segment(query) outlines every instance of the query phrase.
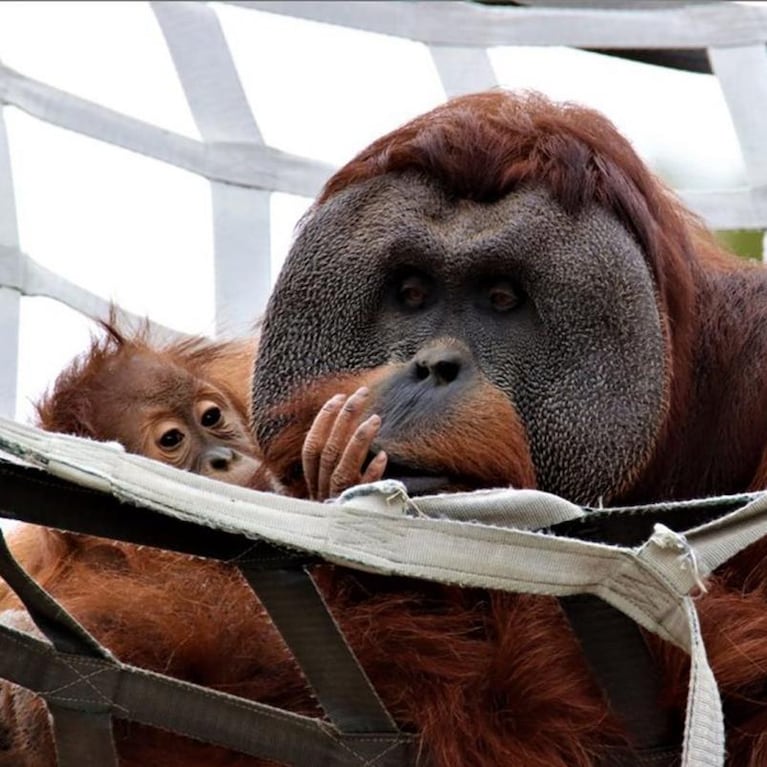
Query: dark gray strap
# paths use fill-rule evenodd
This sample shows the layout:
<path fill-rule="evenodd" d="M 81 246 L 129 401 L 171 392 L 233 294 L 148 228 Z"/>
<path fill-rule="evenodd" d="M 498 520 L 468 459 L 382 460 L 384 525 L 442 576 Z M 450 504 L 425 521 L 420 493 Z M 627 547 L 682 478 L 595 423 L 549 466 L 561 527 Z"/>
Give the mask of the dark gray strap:
<path fill-rule="evenodd" d="M 614 749 L 595 761 L 595 767 L 679 767 L 681 760 L 681 752 L 680 748 L 660 749 L 648 749 L 640 753 L 632 750 L 622 749 Z"/>
<path fill-rule="evenodd" d="M 630 618 L 597 597 L 589 594 L 560 598 L 560 602 L 580 642 L 587 660 L 603 689 L 611 709 L 623 723 L 631 739 L 632 749 L 612 753 L 601 767 L 640 767 L 644 765 L 663 767 L 678 764 L 681 756 L 682 733 L 672 713 L 659 707 L 662 679 L 638 625 Z"/>
<path fill-rule="evenodd" d="M 65 653 L 79 653 L 87 656 L 108 658 L 109 655 L 90 634 L 35 582 L 27 574 L 17 563 L 7 546 L 4 536 L 0 528 L 0 575 L 14 591 L 23 603 L 32 619 L 40 630 L 54 645 L 59 650 Z"/>
<path fill-rule="evenodd" d="M 97 714 L 96 727 L 101 728 L 105 714 L 167 730 L 208 743 L 295 767 L 408 767 L 417 763 L 414 737 L 403 734 L 342 734 L 323 720 L 302 716 L 106 659 L 85 658 L 61 653 L 45 642 L 0 624 L 0 676 L 40 694 L 53 707 Z M 66 767 L 79 767 L 98 763 L 88 750 L 86 760 Z M 73 716 L 69 718 L 82 733 L 87 732 Z M 90 743 L 91 734 L 86 734 L 82 746 Z M 105 753 L 99 744 L 94 753 Z M 97 767 L 108 767 L 110 762 L 104 761 Z M 64 714 L 62 729 L 68 723 Z"/>
<path fill-rule="evenodd" d="M 612 710 L 624 724 L 634 748 L 612 750 L 600 763 L 600 767 L 675 767 L 681 760 L 683 734 L 671 712 L 660 709 L 658 705 L 662 683 L 658 668 L 650 654 L 639 626 L 630 618 L 597 597 L 584 594 L 560 599 L 560 603 L 582 646 L 586 659 L 602 688 Z M 743 501 L 739 498 L 724 500 L 717 504 L 700 504 L 694 509 L 675 504 L 621 511 L 593 511 L 579 520 L 554 526 L 553 530 L 558 534 L 607 543 L 618 543 L 629 546 L 637 545 L 649 537 L 653 525 L 660 519 L 672 526 L 689 525 L 694 518 L 702 522 L 720 515 Z"/>
<path fill-rule="evenodd" d="M 48 703 L 48 708 L 53 720 L 53 730 L 57 761 L 57 767 L 118 767 L 118 760 L 113 738 L 111 714 L 107 713 L 84 712 Z"/>
<path fill-rule="evenodd" d="M 241 567 L 244 576 L 257 595 L 297 661 L 328 717 L 341 731 L 349 733 L 396 733 L 398 728 L 382 702 L 335 621 L 309 573 L 304 570 L 257 570 L 247 567 Z"/>
<path fill-rule="evenodd" d="M 163 514 L 151 509 L 122 502 L 111 494 L 85 487 L 36 469 L 0 460 L 0 516 L 55 528 L 226 561 L 272 567 L 288 566 L 314 561 L 318 558 L 301 551 L 287 549 L 264 540 L 252 540 L 238 534 L 210 528 Z"/>
<path fill-rule="evenodd" d="M 118 762 L 113 740 L 111 722 L 111 699 L 116 678 L 108 673 L 114 664 L 105 653 L 100 656 L 83 656 L 60 651 L 52 645 L 0 624 L 0 677 L 11 681 L 40 694 L 45 699 L 53 721 L 53 733 L 58 767 L 117 767 Z"/>

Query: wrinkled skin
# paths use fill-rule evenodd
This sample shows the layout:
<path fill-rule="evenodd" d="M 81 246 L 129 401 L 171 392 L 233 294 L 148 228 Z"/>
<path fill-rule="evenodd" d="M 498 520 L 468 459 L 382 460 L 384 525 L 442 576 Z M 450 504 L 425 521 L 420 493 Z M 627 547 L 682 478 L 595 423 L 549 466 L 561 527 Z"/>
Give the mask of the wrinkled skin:
<path fill-rule="evenodd" d="M 285 387 L 347 376 L 352 384 L 370 385 L 362 414 L 382 418 L 370 449 L 388 454 L 387 475 L 403 478 L 413 492 L 482 487 L 492 483 L 539 487 L 586 503 L 617 494 L 640 456 L 648 460 L 666 411 L 666 387 L 664 329 L 651 276 L 635 240 L 610 216 L 595 206 L 574 217 L 567 215 L 547 193 L 537 187 L 514 192 L 491 204 L 450 200 L 435 184 L 408 176 L 378 178 L 338 195 L 306 223 L 276 288 L 265 325 L 261 361 L 255 379 L 255 424 L 268 456 L 277 426 L 267 415 L 279 409 Z M 433 450 L 451 442 L 460 446 L 461 458 Z M 324 304 L 324 311 L 311 311 L 302 296 Z M 327 462 L 336 450 L 334 437 L 321 459 Z M 286 323 L 287 315 L 297 310 L 302 319 Z M 312 431 L 307 445 L 313 448 L 317 434 Z M 288 367 L 271 363 L 287 358 Z M 344 474 L 338 487 L 352 478 Z"/>
<path fill-rule="evenodd" d="M 366 402 L 369 398 L 369 389 L 362 387 L 349 397 L 343 394 L 336 395 L 325 403 L 313 423 L 304 443 L 302 454 L 302 464 L 309 497 L 316 500 L 324 500 L 337 496 L 344 490 L 354 485 L 376 481 L 382 478 L 386 467 L 387 457 L 385 451 L 380 450 L 367 462 L 373 443 L 380 431 L 381 419 L 376 413 L 365 417 Z"/>

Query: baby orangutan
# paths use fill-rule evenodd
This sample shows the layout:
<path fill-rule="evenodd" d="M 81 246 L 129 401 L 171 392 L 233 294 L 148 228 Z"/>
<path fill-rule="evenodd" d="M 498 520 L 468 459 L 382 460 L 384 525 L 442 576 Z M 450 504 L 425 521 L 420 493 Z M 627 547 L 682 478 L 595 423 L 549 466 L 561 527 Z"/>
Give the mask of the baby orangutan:
<path fill-rule="evenodd" d="M 280 699 L 291 688 L 304 713 L 319 715 L 293 660 L 251 590 L 234 567 L 183 555 L 30 525 L 20 525 L 9 534 L 9 544 L 23 567 L 120 660 L 258 700 Z M 126 449 L 205 476 L 261 490 L 272 490 L 276 485 L 261 465 L 259 449 L 249 430 L 250 381 L 258 342 L 254 339 L 222 342 L 193 338 L 160 345 L 151 343 L 147 332 L 127 335 L 112 323 L 103 325 L 105 334 L 60 374 L 52 388 L 37 406 L 38 425 L 47 430 L 122 444 Z M 348 397 L 334 397 L 320 413 L 306 445 L 307 476 L 312 477 L 310 495 L 324 499 L 357 482 L 381 478 L 380 460 L 360 469 L 379 425 L 373 417 L 360 423 L 367 389 Z M 53 767 L 55 760 L 48 716 L 43 702 L 21 688 L 0 681 L 0 767 Z M 232 753 L 133 725 L 114 724 L 121 765 L 229 765 Z M 37 632 L 15 595 L 0 580 L 0 619 L 24 631 Z M 236 765 L 259 765 L 260 761 L 242 755 Z"/>
<path fill-rule="evenodd" d="M 196 337 L 157 346 L 150 344 L 146 331 L 127 338 L 112 324 L 104 324 L 105 339 L 94 342 L 87 354 L 77 359 L 59 375 L 53 388 L 37 407 L 39 426 L 46 430 L 120 443 L 130 452 L 144 455 L 180 468 L 238 485 L 258 484 L 253 478 L 260 465 L 258 449 L 249 431 L 249 382 L 256 349 L 255 340 L 218 342 Z"/>

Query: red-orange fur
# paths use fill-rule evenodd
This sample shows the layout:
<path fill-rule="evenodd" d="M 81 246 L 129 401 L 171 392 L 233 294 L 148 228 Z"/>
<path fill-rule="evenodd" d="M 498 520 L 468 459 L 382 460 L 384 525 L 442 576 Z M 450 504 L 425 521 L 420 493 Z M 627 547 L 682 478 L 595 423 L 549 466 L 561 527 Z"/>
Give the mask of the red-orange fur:
<path fill-rule="evenodd" d="M 620 727 L 613 721 L 572 634 L 555 601 L 546 598 L 486 593 L 355 573 L 327 566 L 318 569 L 317 578 L 339 621 L 387 705 L 403 727 L 419 731 L 432 767 L 594 767 L 605 747 L 621 742 Z M 575 106 L 562 111 L 533 96 L 509 100 L 497 93 L 453 101 L 374 143 L 330 180 L 320 200 L 325 200 L 352 183 L 389 171 L 416 169 L 431 174 L 457 193 L 484 200 L 524 180 L 543 181 L 568 209 L 594 198 L 614 211 L 639 238 L 655 275 L 670 341 L 671 399 L 664 448 L 654 459 L 655 464 L 684 446 L 673 444 L 674 426 L 682 417 L 694 373 L 691 361 L 696 329 L 695 290 L 702 280 L 742 268 L 721 253 L 706 230 L 653 178 L 603 117 Z M 114 559 L 103 555 L 93 541 L 71 556 L 52 544 L 44 552 L 20 540 L 16 549 L 60 599 L 121 658 L 308 713 L 317 712 L 296 671 L 243 582 L 226 567 L 168 555 L 146 556 L 129 548 Z M 767 761 L 767 608 L 767 570 L 762 543 L 724 567 L 698 604 L 711 661 L 726 698 L 730 767 L 759 767 Z M 261 762 L 138 728 L 121 729 L 123 766 L 162 764 L 171 767 L 253 767 Z M 682 712 L 686 690 L 686 659 L 662 642 L 651 640 L 667 678 L 664 702 Z M 359 380 L 322 381 L 291 405 L 290 413 L 314 412 L 335 391 L 351 392 Z M 302 416 L 286 430 L 274 459 L 283 467 L 299 461 L 306 424 Z M 650 465 L 642 491 L 645 499 L 659 498 Z M 463 151 L 444 151 L 447 142 Z"/>
<path fill-rule="evenodd" d="M 177 366 L 203 379 L 212 381 L 227 394 L 243 419 L 249 422 L 250 404 L 250 379 L 257 350 L 257 339 L 241 339 L 229 341 L 215 341 L 198 335 L 160 343 L 153 341 L 148 325 L 129 335 L 119 328 L 113 318 L 110 323 L 102 322 L 103 336 L 92 340 L 90 348 L 70 364 L 58 377 L 53 387 L 36 406 L 38 426 L 46 430 L 98 439 L 104 439 L 98 428 L 91 423 L 94 413 L 101 407 L 100 403 L 92 401 L 95 387 L 110 362 L 119 364 L 122 357 L 142 352 L 160 359 L 168 366 Z"/>
<path fill-rule="evenodd" d="M 471 489 L 481 486 L 531 488 L 536 486 L 535 475 L 525 431 L 518 414 L 507 398 L 488 382 L 482 382 L 466 399 L 465 408 L 472 416 L 435 422 L 428 432 L 428 437 L 415 450 L 405 442 L 392 445 L 399 459 L 430 467 L 439 467 L 447 473 L 471 479 Z M 287 422 L 269 446 L 268 466 L 276 476 L 295 476 L 295 482 L 286 483 L 286 491 L 298 496 L 305 494 L 306 490 L 300 471 L 300 456 L 304 438 L 314 418 L 324 403 L 336 393 L 350 395 L 361 386 L 374 388 L 376 383 L 390 376 L 397 366 L 385 365 L 375 369 L 317 380 L 300 392 L 294 395 L 285 407 L 278 410 L 276 414 Z"/>

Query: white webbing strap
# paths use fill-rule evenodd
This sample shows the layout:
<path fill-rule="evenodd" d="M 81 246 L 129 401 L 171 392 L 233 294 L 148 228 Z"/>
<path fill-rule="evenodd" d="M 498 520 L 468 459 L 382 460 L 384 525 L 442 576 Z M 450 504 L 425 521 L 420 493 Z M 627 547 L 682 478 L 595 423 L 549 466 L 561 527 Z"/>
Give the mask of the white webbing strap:
<path fill-rule="evenodd" d="M 16 212 L 15 195 L 7 134 L 2 103 L 0 103 L 0 414 L 11 417 L 16 410 L 20 315 L 21 309 L 20 294 L 15 287 L 24 266 L 19 250 L 19 238 Z"/>
<path fill-rule="evenodd" d="M 720 565 L 730 559 L 747 546 L 767 534 L 767 493 L 761 493 L 742 507 L 706 524 L 686 530 L 684 537 L 686 543 L 695 553 L 697 569 L 704 578 Z"/>
<path fill-rule="evenodd" d="M 713 568 L 767 532 L 767 496 L 762 495 L 739 510 L 680 535 L 660 525 L 643 547 L 629 548 L 589 542 L 533 531 L 582 514 L 573 504 L 542 492 L 505 490 L 410 500 L 399 483 L 383 482 L 350 491 L 339 503 L 324 504 L 287 498 L 226 485 L 123 452 L 118 446 L 51 434 L 0 419 L 0 448 L 46 469 L 50 473 L 185 520 L 312 551 L 332 561 L 369 570 L 461 585 L 558 596 L 585 593 L 598 595 L 645 627 L 690 653 L 692 659 L 683 767 L 721 767 L 725 758 L 722 713 L 717 687 L 707 660 L 693 600 L 688 595 Z M 514 504 L 520 509 L 520 520 L 514 520 Z"/>
<path fill-rule="evenodd" d="M 314 197 L 335 168 L 319 160 L 301 157 L 279 149 L 252 144 L 217 142 L 205 143 L 161 128 L 57 89 L 23 75 L 0 63 L 0 103 L 11 105 L 47 123 L 154 158 L 213 180 L 260 189 Z"/>
<path fill-rule="evenodd" d="M 263 138 L 250 108 L 228 45 L 216 13 L 203 2 L 152 2 L 152 8 L 163 32 L 191 110 L 203 140 L 212 146 L 221 143 L 264 148 Z M 217 329 L 231 332 L 249 332 L 257 312 L 265 307 L 270 286 L 270 192 L 231 184 L 211 179 L 216 278 L 215 282 Z"/>
<path fill-rule="evenodd" d="M 652 537 L 639 554 L 656 561 L 667 577 L 677 576 L 681 573 L 689 574 L 697 584 L 717 567 L 731 558 L 747 546 L 767 534 L 767 495 L 763 494 L 741 508 L 713 521 L 691 529 L 682 534 L 674 533 L 658 525 Z M 717 686 L 707 659 L 694 604 L 690 596 L 683 600 L 689 629 L 691 662 L 689 694 L 685 733 L 683 764 L 697 765 L 722 764 L 724 751 L 724 728 Z M 722 755 L 719 761 L 711 762 L 712 754 Z"/>
<path fill-rule="evenodd" d="M 414 514 L 421 516 L 510 527 L 526 530 L 535 530 L 582 518 L 586 515 L 582 508 L 557 496 L 534 490 L 518 490 L 510 493 L 508 488 L 502 488 L 435 496 L 425 496 L 409 502 L 405 505 Z M 354 487 L 343 493 L 339 501 L 349 503 L 370 493 L 387 493 L 385 481 L 371 485 Z M 404 492 L 400 483 L 392 482 L 391 487 L 394 494 Z"/>
<path fill-rule="evenodd" d="M 662 614 L 663 598 L 656 603 L 658 611 L 656 616 L 663 630 L 656 632 L 688 651 L 691 658 L 688 697 L 683 746 L 682 766 L 720 767 L 724 764 L 725 742 L 723 713 L 717 684 L 707 658 L 695 605 L 691 597 L 682 595 L 702 585 L 702 574 L 698 568 L 696 554 L 683 535 L 675 533 L 661 525 L 656 525 L 654 534 L 638 552 L 638 560 L 647 562 L 658 577 L 659 582 L 668 584 L 668 594 L 676 593 L 681 598 L 677 605 L 669 605 L 668 613 Z M 632 596 L 637 592 L 631 592 L 626 596 Z"/>
<path fill-rule="evenodd" d="M 690 652 L 691 660 L 689 686 L 683 748 L 682 765 L 692 767 L 709 765 L 718 767 L 724 764 L 725 746 L 724 718 L 717 684 L 707 658 L 696 610 L 690 597 L 686 597 L 683 602 L 689 627 L 691 644 Z"/>

